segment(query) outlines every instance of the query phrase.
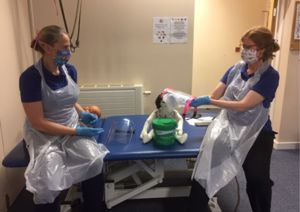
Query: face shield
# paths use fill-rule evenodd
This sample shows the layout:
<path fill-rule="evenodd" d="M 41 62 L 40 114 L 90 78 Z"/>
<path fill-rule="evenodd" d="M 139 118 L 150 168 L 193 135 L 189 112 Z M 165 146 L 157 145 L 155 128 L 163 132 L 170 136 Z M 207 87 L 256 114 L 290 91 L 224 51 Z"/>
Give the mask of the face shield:
<path fill-rule="evenodd" d="M 195 97 L 189 94 L 179 91 L 174 90 L 169 88 L 165 88 L 162 93 L 163 97 L 163 100 L 166 104 L 169 109 L 174 110 L 181 108 L 183 108 L 183 115 L 182 113 L 183 118 L 185 118 L 188 112 L 190 107 L 190 103 Z M 193 116 L 197 114 L 194 113 L 197 113 L 197 108 L 194 108 L 194 112 Z"/>

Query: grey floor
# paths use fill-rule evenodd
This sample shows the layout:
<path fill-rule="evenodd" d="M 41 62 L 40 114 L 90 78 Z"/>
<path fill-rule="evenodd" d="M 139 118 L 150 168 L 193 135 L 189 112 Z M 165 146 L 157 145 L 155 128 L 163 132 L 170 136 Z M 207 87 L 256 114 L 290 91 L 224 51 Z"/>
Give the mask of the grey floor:
<path fill-rule="evenodd" d="M 274 185 L 272 191 L 272 212 L 299 212 L 299 188 L 299 167 L 300 163 L 299 158 L 299 150 L 274 150 L 273 152 L 271 164 L 271 177 L 274 182 Z M 236 200 L 236 184 L 234 180 L 230 184 L 225 187 L 218 193 L 219 201 L 220 206 L 224 212 L 232 212 L 235 206 Z M 238 181 L 240 186 L 240 203 L 238 211 L 243 212 L 250 212 L 252 211 L 246 194 L 246 190 L 245 186 L 246 184 L 244 176 L 242 172 L 238 177 Z"/>
<path fill-rule="evenodd" d="M 271 176 L 274 183 L 272 201 L 272 212 L 299 212 L 299 161 L 299 150 L 274 150 L 273 152 L 271 166 Z M 167 198 L 165 199 L 155 199 L 133 200 L 126 201 L 106 211 L 111 212 L 123 212 L 127 211 L 134 212 L 172 212 L 183 211 L 187 203 L 187 198 Z M 217 194 L 218 202 L 223 212 L 233 212 L 236 205 L 237 197 L 236 182 L 232 181 Z M 9 212 L 19 212 L 24 211 L 28 212 L 32 211 L 32 196 L 24 189 L 9 210 Z M 245 179 L 242 172 L 237 178 L 240 186 L 240 203 L 237 211 L 242 212 L 251 212 L 251 210 L 247 197 L 245 189 Z M 73 208 L 72 212 L 83 212 L 81 205 Z"/>

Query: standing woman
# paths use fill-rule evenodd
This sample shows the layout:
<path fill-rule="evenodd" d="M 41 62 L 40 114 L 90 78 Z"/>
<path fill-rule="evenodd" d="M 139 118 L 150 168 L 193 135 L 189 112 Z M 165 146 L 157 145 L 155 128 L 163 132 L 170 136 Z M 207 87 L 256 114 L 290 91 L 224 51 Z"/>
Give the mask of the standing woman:
<path fill-rule="evenodd" d="M 192 178 L 192 186 L 190 197 L 189 212 L 194 211 L 202 212 L 209 211 L 208 204 L 208 200 L 212 197 L 223 187 L 235 177 L 242 167 L 246 176 L 247 186 L 247 192 L 253 212 L 270 212 L 271 204 L 271 188 L 273 184 L 270 178 L 270 163 L 273 144 L 274 134 L 269 116 L 269 109 L 279 83 L 279 73 L 269 64 L 274 55 L 273 53 L 279 50 L 279 46 L 274 39 L 272 34 L 266 27 L 255 27 L 248 30 L 241 38 L 242 49 L 241 56 L 243 61 L 232 66 L 224 75 L 210 96 L 200 96 L 191 102 L 191 106 L 198 106 L 210 104 L 222 108 L 220 113 L 209 126 L 200 149 L 196 164 L 195 165 Z"/>
<path fill-rule="evenodd" d="M 30 162 L 25 172 L 26 184 L 26 188 L 34 195 L 35 211 L 42 212 L 59 212 L 60 208 L 58 196 L 62 190 L 70 188 L 75 183 L 82 182 L 82 189 L 85 209 L 89 212 L 96 211 L 100 211 L 103 206 L 103 190 L 104 186 L 102 176 L 103 159 L 108 152 L 105 146 L 97 143 L 94 137 L 103 132 L 103 128 L 92 128 L 97 119 L 96 115 L 84 111 L 77 101 L 79 94 L 79 89 L 77 85 L 77 73 L 75 67 L 67 63 L 71 56 L 70 47 L 70 39 L 66 32 L 58 26 L 52 25 L 43 28 L 32 42 L 31 47 L 42 54 L 41 59 L 35 64 L 26 69 L 22 74 L 19 81 L 21 99 L 26 115 L 26 120 L 24 126 L 24 138 L 26 142 L 30 157 Z M 79 125 L 79 118 L 82 123 L 87 126 Z"/>

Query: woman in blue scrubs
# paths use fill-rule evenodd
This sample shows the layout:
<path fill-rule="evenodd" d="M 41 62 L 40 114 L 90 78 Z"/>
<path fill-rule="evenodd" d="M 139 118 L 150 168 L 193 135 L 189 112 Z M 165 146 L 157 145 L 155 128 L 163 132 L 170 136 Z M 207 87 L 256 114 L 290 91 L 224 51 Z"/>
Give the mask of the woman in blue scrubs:
<path fill-rule="evenodd" d="M 41 59 L 35 64 L 31 66 L 22 73 L 19 81 L 21 98 L 26 116 L 26 120 L 24 126 L 24 136 L 30 157 L 30 162 L 25 172 L 26 184 L 26 189 L 30 191 L 33 195 L 35 206 L 35 211 L 42 212 L 60 212 L 60 207 L 58 195 L 61 191 L 69 188 L 76 183 L 82 182 L 82 188 L 85 210 L 88 212 L 101 211 L 103 207 L 103 181 L 102 177 L 103 159 L 108 152 L 105 146 L 96 142 L 95 137 L 104 131 L 102 128 L 94 128 L 97 119 L 96 115 L 84 111 L 77 101 L 79 94 L 79 88 L 77 85 L 77 72 L 74 66 L 67 63 L 71 56 L 70 47 L 70 39 L 66 32 L 58 26 L 52 25 L 43 28 L 32 42 L 31 47 L 42 55 Z"/>
<path fill-rule="evenodd" d="M 191 106 L 212 105 L 222 108 L 220 113 L 209 126 L 200 149 L 199 154 L 194 169 L 192 179 L 192 187 L 190 195 L 190 203 L 188 207 L 189 212 L 195 211 L 200 212 L 209 211 L 208 202 L 216 193 L 236 176 L 239 171 L 243 168 L 247 182 L 247 192 L 253 212 L 270 212 L 271 206 L 271 188 L 273 183 L 270 177 L 270 163 L 274 136 L 269 115 L 269 109 L 279 83 L 279 74 L 270 64 L 275 52 L 279 50 L 279 46 L 273 37 L 272 33 L 265 27 L 255 27 L 248 30 L 241 38 L 242 49 L 241 54 L 242 61 L 232 66 L 224 75 L 213 91 L 210 96 L 200 96 L 191 102 Z"/>

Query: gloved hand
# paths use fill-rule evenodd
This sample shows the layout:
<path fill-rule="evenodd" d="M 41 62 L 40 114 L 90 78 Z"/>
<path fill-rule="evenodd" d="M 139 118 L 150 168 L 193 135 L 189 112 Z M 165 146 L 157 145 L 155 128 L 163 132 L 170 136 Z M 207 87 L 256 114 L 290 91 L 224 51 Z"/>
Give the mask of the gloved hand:
<path fill-rule="evenodd" d="M 83 122 L 85 124 L 89 125 L 93 125 L 96 121 L 98 117 L 96 117 L 98 116 L 89 112 L 83 111 L 81 113 L 80 111 L 79 117 L 81 122 Z"/>
<path fill-rule="evenodd" d="M 104 132 L 104 129 L 102 128 L 97 128 L 85 127 L 80 126 L 76 127 L 76 135 L 81 136 L 96 136 Z"/>
<path fill-rule="evenodd" d="M 201 106 L 202 105 L 206 105 L 210 104 L 210 100 L 209 96 L 200 96 L 196 98 L 191 101 L 190 106 L 195 107 Z"/>

